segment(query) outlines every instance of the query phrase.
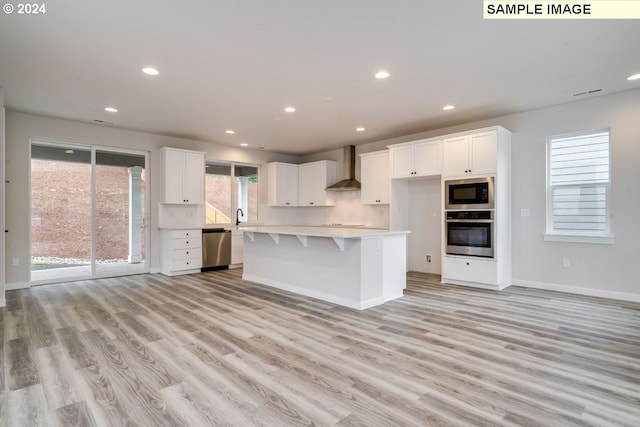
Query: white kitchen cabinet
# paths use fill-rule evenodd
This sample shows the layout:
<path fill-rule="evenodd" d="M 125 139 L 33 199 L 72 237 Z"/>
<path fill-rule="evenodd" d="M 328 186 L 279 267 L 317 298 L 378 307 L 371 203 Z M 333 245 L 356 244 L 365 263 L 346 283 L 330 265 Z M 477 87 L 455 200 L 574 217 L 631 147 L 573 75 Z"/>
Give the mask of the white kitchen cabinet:
<path fill-rule="evenodd" d="M 237 229 L 233 229 L 232 232 L 231 255 L 231 265 L 238 265 L 243 263 L 243 255 L 244 235 L 243 231 Z"/>
<path fill-rule="evenodd" d="M 185 204 L 196 205 L 204 203 L 204 181 L 205 159 L 204 153 L 200 152 L 164 147 L 160 149 L 162 170 L 161 179 L 161 203 L 168 204 Z"/>
<path fill-rule="evenodd" d="M 161 272 L 166 275 L 172 276 L 182 274 L 187 274 L 199 272 L 202 266 L 202 233 L 201 229 L 190 229 L 186 230 L 161 230 L 162 237 Z"/>
<path fill-rule="evenodd" d="M 391 183 L 389 150 L 384 150 L 375 152 L 361 154 L 361 180 L 361 204 L 390 204 L 390 191 Z"/>
<path fill-rule="evenodd" d="M 472 285 L 476 284 L 480 287 L 494 286 L 498 288 L 496 261 L 492 259 L 488 259 L 465 257 L 460 257 L 444 255 L 442 261 L 442 277 L 447 277 L 449 282 L 456 281 L 463 282 L 468 285 Z"/>
<path fill-rule="evenodd" d="M 447 241 L 446 226 L 442 233 L 442 282 L 498 290 L 510 286 L 512 278 L 511 217 L 511 133 L 502 127 L 492 127 L 444 137 L 444 152 L 443 181 L 450 177 L 463 178 L 471 176 L 483 177 L 494 176 L 494 199 L 492 241 L 494 255 L 492 259 L 487 258 L 446 254 Z M 446 211 L 442 214 L 446 218 Z"/>
<path fill-rule="evenodd" d="M 271 206 L 298 206 L 298 165 L 278 162 L 268 163 L 267 171 L 268 173 L 268 204 Z"/>
<path fill-rule="evenodd" d="M 436 140 L 430 139 L 397 144 L 389 146 L 391 159 L 391 178 L 396 179 L 436 176 L 441 174 L 442 166 L 442 140 L 438 139 Z"/>
<path fill-rule="evenodd" d="M 267 167 L 268 175 L 268 205 L 273 206 L 328 206 L 332 202 L 328 199 L 325 188 L 334 183 L 336 174 L 336 161 L 318 161 L 299 165 L 277 162 L 269 163 Z"/>
<path fill-rule="evenodd" d="M 455 136 L 444 140 L 443 173 L 443 177 L 459 177 L 492 175 L 496 173 L 498 141 L 497 131 L 485 131 L 487 132 L 473 133 Z"/>
<path fill-rule="evenodd" d="M 299 206 L 329 206 L 333 204 L 329 198 L 325 189 L 329 186 L 335 183 L 336 171 L 336 161 L 318 161 L 316 162 L 306 163 L 298 166 L 298 202 Z"/>

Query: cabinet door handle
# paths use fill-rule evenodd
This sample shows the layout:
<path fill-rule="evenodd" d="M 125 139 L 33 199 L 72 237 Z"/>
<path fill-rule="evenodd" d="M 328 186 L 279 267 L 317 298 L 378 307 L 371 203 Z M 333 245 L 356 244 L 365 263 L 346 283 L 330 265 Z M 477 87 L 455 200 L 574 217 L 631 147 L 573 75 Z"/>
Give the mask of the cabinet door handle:
<path fill-rule="evenodd" d="M 470 265 L 468 261 L 466 264 L 468 267 Z"/>
<path fill-rule="evenodd" d="M 189 241 L 186 241 L 186 244 L 189 244 Z"/>
<path fill-rule="evenodd" d="M 310 202 L 310 205 L 313 205 L 314 203 L 315 202 Z"/>

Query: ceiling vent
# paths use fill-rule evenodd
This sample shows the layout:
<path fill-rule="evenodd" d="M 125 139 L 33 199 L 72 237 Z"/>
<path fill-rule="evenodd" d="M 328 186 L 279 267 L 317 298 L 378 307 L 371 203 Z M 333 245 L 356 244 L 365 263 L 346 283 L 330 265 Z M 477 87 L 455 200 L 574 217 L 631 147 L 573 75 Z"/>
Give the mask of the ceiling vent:
<path fill-rule="evenodd" d="M 595 89 L 578 93 L 573 94 L 574 97 L 582 96 L 586 95 L 590 95 L 595 93 L 602 92 L 603 89 L 601 88 L 597 89 Z"/>
<path fill-rule="evenodd" d="M 360 182 L 355 179 L 355 167 L 356 159 L 355 146 L 354 145 L 344 147 L 345 155 L 344 153 L 345 165 L 348 160 L 349 168 L 347 174 L 348 178 L 340 181 L 326 188 L 326 191 L 360 191 L 361 187 Z"/>

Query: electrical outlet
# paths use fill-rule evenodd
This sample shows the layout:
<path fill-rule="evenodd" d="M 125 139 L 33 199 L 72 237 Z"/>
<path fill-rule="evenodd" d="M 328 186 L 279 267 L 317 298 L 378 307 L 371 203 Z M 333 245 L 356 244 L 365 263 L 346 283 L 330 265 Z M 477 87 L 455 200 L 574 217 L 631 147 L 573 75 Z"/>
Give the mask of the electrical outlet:
<path fill-rule="evenodd" d="M 570 260 L 569 258 L 565 258 L 562 260 L 562 264 L 563 268 L 570 268 L 571 264 L 570 265 Z"/>
<path fill-rule="evenodd" d="M 432 256 L 430 254 L 426 254 L 425 257 L 425 263 L 431 263 L 432 261 Z"/>
<path fill-rule="evenodd" d="M 521 216 L 524 217 L 529 217 L 530 215 L 530 209 L 526 208 L 522 208 L 521 211 Z"/>
<path fill-rule="evenodd" d="M 15 257 L 12 260 L 12 266 L 15 267 L 19 266 L 19 258 Z"/>

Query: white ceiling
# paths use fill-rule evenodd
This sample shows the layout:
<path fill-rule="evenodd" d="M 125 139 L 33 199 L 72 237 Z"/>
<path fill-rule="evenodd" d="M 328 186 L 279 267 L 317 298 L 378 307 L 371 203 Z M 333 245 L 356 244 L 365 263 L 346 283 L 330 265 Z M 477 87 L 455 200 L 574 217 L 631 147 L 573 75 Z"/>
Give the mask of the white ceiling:
<path fill-rule="evenodd" d="M 46 14 L 38 16 L 0 14 L 0 84 L 4 89 L 7 109 L 88 122 L 99 120 L 114 122 L 113 126 L 237 146 L 241 143 L 285 153 L 302 154 L 392 137 L 616 92 L 640 88 L 640 81 L 626 81 L 627 76 L 640 72 L 640 25 L 638 21 L 536 20 L 483 20 L 481 0 L 322 0 L 204 0 L 200 1 L 128 0 L 59 0 L 46 3 Z M 148 77 L 139 71 L 148 64 L 160 69 L 160 76 Z M 392 74 L 387 80 L 376 80 L 372 75 L 383 67 Z M 572 94 L 601 88 L 602 92 L 576 98 Z M 282 111 L 287 104 L 298 108 L 292 115 Z M 105 106 L 117 106 L 119 113 L 105 113 Z M 456 110 L 442 111 L 445 104 L 456 104 Z M 356 126 L 365 126 L 367 132 L 355 133 Z M 236 129 L 236 135 L 225 135 L 225 129 Z"/>

